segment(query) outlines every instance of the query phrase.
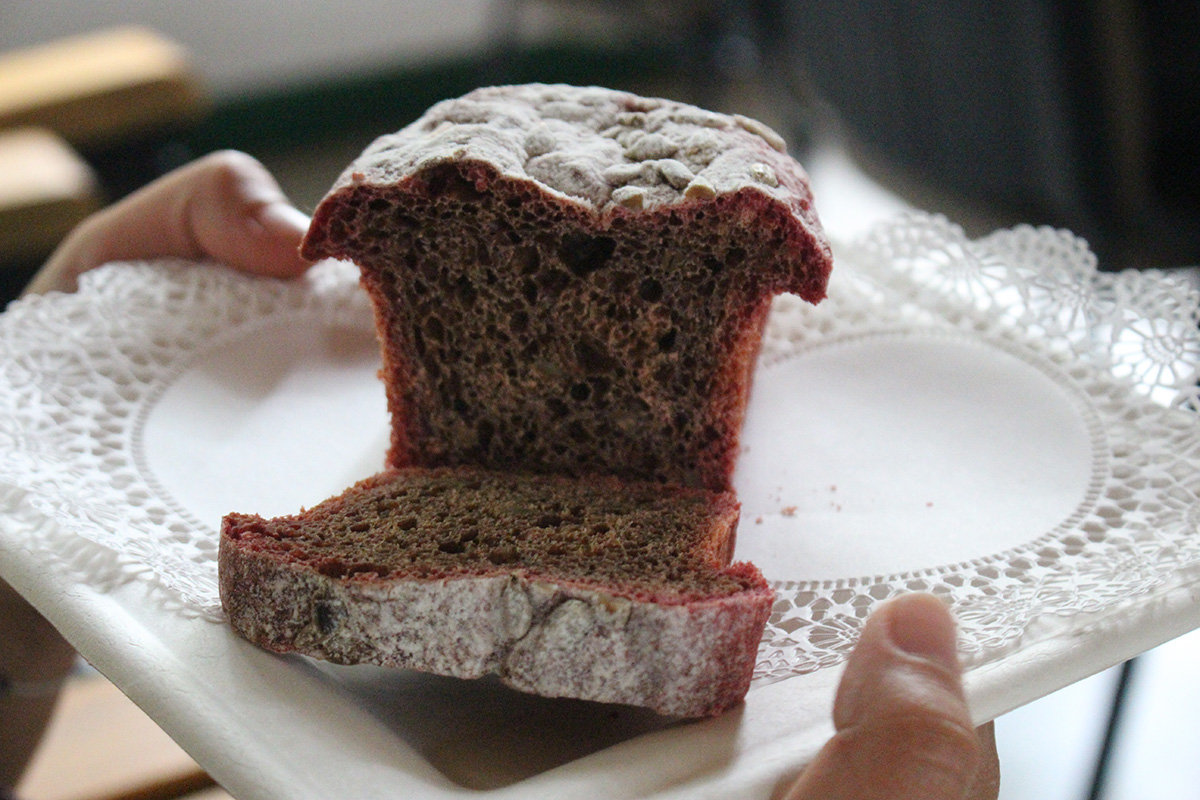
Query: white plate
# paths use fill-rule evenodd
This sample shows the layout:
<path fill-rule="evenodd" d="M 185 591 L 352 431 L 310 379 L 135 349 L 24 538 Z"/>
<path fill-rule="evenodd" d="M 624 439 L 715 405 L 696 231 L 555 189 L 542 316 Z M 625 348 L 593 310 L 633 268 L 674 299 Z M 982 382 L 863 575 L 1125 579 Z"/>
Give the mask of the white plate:
<path fill-rule="evenodd" d="M 744 506 L 737 556 L 757 562 L 781 592 L 745 706 L 719 719 L 674 725 L 641 711 L 525 696 L 494 684 L 274 657 L 237 640 L 222 623 L 215 587 L 215 530 L 230 509 L 278 515 L 312 504 L 380 468 L 388 434 L 368 309 L 346 264 L 324 263 L 305 280 L 284 284 L 186 264 L 118 265 L 91 274 L 79 294 L 23 301 L 0 318 L 6 356 L 0 381 L 1 494 L 7 510 L 0 525 L 0 573 L 35 603 L 75 644 L 239 798 L 593 796 L 601 785 L 606 797 L 765 796 L 807 761 L 830 731 L 828 714 L 841 664 L 874 605 L 911 589 L 938 592 L 956 609 L 972 707 L 981 722 L 1200 625 L 1195 595 L 1200 569 L 1200 431 L 1196 417 L 1197 297 L 1186 284 L 1159 274 L 1100 275 L 1079 240 L 1058 232 L 1021 228 L 971 243 L 942 219 L 906 216 L 840 252 L 829 300 L 815 308 L 781 297 L 768 328 L 735 480 Z"/>

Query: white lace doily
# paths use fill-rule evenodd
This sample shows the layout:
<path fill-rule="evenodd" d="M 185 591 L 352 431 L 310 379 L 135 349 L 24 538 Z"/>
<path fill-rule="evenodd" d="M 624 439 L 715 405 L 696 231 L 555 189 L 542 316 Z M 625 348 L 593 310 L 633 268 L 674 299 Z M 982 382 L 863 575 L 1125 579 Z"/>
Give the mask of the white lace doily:
<path fill-rule="evenodd" d="M 1200 296 L 1186 279 L 1157 272 L 1101 273 L 1085 243 L 1068 232 L 1022 226 L 970 242 L 959 228 L 940 217 L 908 215 L 881 226 L 839 256 L 837 289 L 818 308 L 791 301 L 778 304 L 765 342 L 764 362 L 794 357 L 810 349 L 873 331 L 943 331 L 966 335 L 1025 360 L 1067 390 L 1086 425 L 1093 457 L 1092 474 L 1075 510 L 1055 526 L 1022 545 L 965 562 L 888 575 L 805 583 L 784 583 L 760 653 L 757 679 L 769 682 L 838 663 L 846 657 L 873 606 L 906 591 L 931 591 L 948 599 L 960 623 L 960 652 L 968 664 L 979 664 L 1012 651 L 1048 619 L 1101 612 L 1170 584 L 1179 585 L 1200 578 Z"/>
<path fill-rule="evenodd" d="M 1092 454 L 1091 477 L 1073 512 L 1026 543 L 976 558 L 889 574 L 776 583 L 780 597 L 763 642 L 757 674 L 760 685 L 843 661 L 872 607 L 905 590 L 927 590 L 948 598 L 960 620 L 962 653 L 975 664 L 995 659 L 1036 635 L 1042 622 L 1119 607 L 1127 599 L 1200 578 L 1200 333 L 1200 296 L 1186 281 L 1156 272 L 1099 273 L 1087 246 L 1067 232 L 1020 227 L 971 242 L 945 219 L 914 215 L 887 224 L 841 251 L 828 301 L 815 308 L 786 297 L 777 302 L 763 347 L 764 368 L 842 342 L 878 335 L 953 335 L 1019 358 L 1062 388 L 1083 422 Z M 300 282 L 279 283 L 186 263 L 114 265 L 85 275 L 79 293 L 19 300 L 0 319 L 4 355 L 0 385 L 0 499 L 12 514 L 28 518 L 29 547 L 67 561 L 93 586 L 140 578 L 158 589 L 167 608 L 221 620 L 216 587 L 216 522 L 198 519 L 147 464 L 141 439 L 151 410 L 197 359 L 271 321 L 370 332 L 370 315 L 351 267 L 327 261 Z"/>

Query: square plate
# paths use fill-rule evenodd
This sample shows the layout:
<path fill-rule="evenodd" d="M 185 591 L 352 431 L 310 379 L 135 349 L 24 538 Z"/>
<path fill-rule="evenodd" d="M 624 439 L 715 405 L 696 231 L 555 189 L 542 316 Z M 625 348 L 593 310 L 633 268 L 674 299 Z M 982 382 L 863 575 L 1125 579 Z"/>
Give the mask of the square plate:
<path fill-rule="evenodd" d="M 1200 427 L 1197 423 L 1198 297 L 1189 284 L 1161 273 L 1102 274 L 1081 241 L 1063 232 L 1022 227 L 973 241 L 942 218 L 907 214 L 840 248 L 829 299 L 817 307 L 779 297 L 768 324 L 735 480 L 743 506 L 736 557 L 757 562 L 780 593 L 745 705 L 717 719 L 680 723 L 634 709 L 521 695 L 497 684 L 272 656 L 237 639 L 222 622 L 216 588 L 216 530 L 230 509 L 275 515 L 313 504 L 382 467 L 387 421 L 369 310 L 350 266 L 327 261 L 301 280 L 281 284 L 187 263 L 116 264 L 87 275 L 79 293 L 22 300 L 0 317 L 6 356 L 0 381 L 0 500 L 0 573 L 52 620 L 84 655 L 146 710 L 225 787 L 242 800 L 332 797 L 587 796 L 601 787 L 608 798 L 766 796 L 805 765 L 832 730 L 828 716 L 841 667 L 869 611 L 886 599 L 914 589 L 940 594 L 956 611 L 972 709 L 982 722 L 1200 626 Z"/>

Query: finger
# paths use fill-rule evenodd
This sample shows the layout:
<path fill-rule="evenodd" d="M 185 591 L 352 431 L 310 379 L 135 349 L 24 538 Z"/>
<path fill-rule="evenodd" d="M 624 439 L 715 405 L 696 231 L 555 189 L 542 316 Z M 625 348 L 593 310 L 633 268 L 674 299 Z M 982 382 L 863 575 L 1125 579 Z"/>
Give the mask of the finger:
<path fill-rule="evenodd" d="M 868 621 L 848 663 L 835 701 L 834 718 L 836 733 L 786 796 L 790 800 L 885 800 L 962 800 L 972 798 L 985 747 L 974 731 L 963 692 L 955 647 L 955 625 L 943 603 L 930 595 L 915 594 L 902 597 L 882 606 Z"/>
<path fill-rule="evenodd" d="M 73 290 L 79 274 L 110 261 L 167 257 L 210 258 L 251 273 L 276 277 L 289 277 L 302 273 L 309 264 L 299 256 L 298 249 L 309 219 L 290 204 L 269 172 L 253 157 L 234 151 L 223 151 L 206 156 L 154 182 L 85 221 L 62 243 L 26 291 Z"/>
<path fill-rule="evenodd" d="M 244 271 L 275 277 L 289 277 L 303 272 L 309 264 L 298 255 L 300 242 L 308 226 L 308 218 L 289 204 L 281 189 L 270 174 L 258 161 L 242 153 L 226 151 L 210 157 L 197 168 L 201 175 L 191 192 L 181 192 L 186 198 L 180 213 L 184 233 L 194 245 L 198 256 L 209 257 Z"/>

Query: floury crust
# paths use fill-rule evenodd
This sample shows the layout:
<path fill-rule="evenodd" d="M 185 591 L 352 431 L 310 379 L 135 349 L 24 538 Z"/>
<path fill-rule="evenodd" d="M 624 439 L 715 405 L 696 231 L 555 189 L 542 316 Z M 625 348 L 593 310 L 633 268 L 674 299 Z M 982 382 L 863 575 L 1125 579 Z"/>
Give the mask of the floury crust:
<path fill-rule="evenodd" d="M 380 581 L 333 579 L 260 554 L 222 547 L 221 583 L 226 611 L 234 628 L 247 639 L 275 652 L 297 652 L 339 663 L 370 663 L 466 678 L 494 674 L 511 687 L 536 694 L 642 706 L 670 716 L 701 717 L 720 713 L 740 701 L 749 687 L 759 641 L 775 594 L 765 587 L 700 603 L 673 605 L 634 601 L 587 588 L 527 580 L 516 574 L 423 581 Z"/>

